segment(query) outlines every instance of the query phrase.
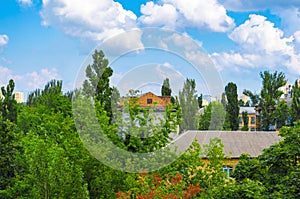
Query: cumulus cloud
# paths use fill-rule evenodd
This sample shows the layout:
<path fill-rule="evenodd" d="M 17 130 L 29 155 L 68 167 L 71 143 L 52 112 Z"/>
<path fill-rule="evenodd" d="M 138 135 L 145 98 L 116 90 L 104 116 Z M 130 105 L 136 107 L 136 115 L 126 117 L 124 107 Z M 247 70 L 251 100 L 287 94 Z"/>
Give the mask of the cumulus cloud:
<path fill-rule="evenodd" d="M 174 28 L 177 20 L 177 13 L 176 9 L 173 5 L 169 4 L 158 5 L 153 3 L 152 1 L 151 1 L 146 3 L 146 4 L 141 6 L 141 12 L 143 15 L 138 19 L 143 23 L 149 25 L 162 26 L 167 27 Z"/>
<path fill-rule="evenodd" d="M 239 69 L 240 67 L 251 68 L 259 68 L 266 67 L 271 69 L 277 67 L 286 67 L 292 72 L 300 73 L 300 54 L 298 54 L 295 48 L 295 42 L 298 41 L 298 33 L 293 36 L 288 37 L 284 37 L 284 32 L 278 28 L 275 27 L 273 23 L 267 20 L 266 17 L 258 15 L 250 15 L 248 20 L 235 29 L 229 34 L 229 38 L 233 40 L 239 47 L 239 52 L 229 51 L 231 52 L 213 53 L 211 56 L 218 66 L 223 69 L 225 68 L 235 70 Z"/>
<path fill-rule="evenodd" d="M 250 51 L 248 50 L 255 51 L 261 53 L 271 54 L 275 52 L 285 53 L 283 54 L 289 53 L 293 48 L 288 44 L 293 41 L 293 37 L 287 38 L 283 38 L 283 31 L 278 28 L 274 28 L 274 23 L 267 21 L 266 17 L 258 15 L 252 14 L 249 20 L 245 21 L 245 23 L 236 28 L 230 35 L 229 33 L 229 38 L 240 45 L 244 51 Z"/>
<path fill-rule="evenodd" d="M 75 0 L 77 1 L 69 0 L 43 0 L 43 7 L 41 13 L 43 20 L 42 24 L 46 26 L 57 26 L 63 30 L 67 34 L 76 37 L 88 39 L 95 41 L 102 41 L 112 36 L 123 32 L 132 28 L 136 27 L 136 15 L 132 12 L 124 9 L 120 3 L 109 0 Z"/>
<path fill-rule="evenodd" d="M 38 71 L 35 71 L 20 75 L 14 74 L 13 71 L 5 67 L 0 67 L 0 86 L 7 85 L 10 79 L 14 79 L 16 86 L 16 90 L 23 91 L 32 91 L 38 88 L 43 88 L 45 84 L 51 80 L 52 79 L 60 79 L 60 76 L 56 68 L 52 68 L 51 70 L 47 69 L 42 69 Z"/>
<path fill-rule="evenodd" d="M 195 0 L 162 0 L 162 5 L 152 3 L 154 2 L 149 2 L 141 6 L 141 11 L 143 15 L 138 19 L 143 23 L 147 25 L 156 25 L 170 27 L 194 27 L 200 29 L 206 28 L 207 29 L 218 32 L 225 32 L 229 30 L 234 27 L 234 20 L 226 14 L 226 9 L 216 0 L 200 0 L 202 1 Z M 168 17 L 167 13 L 171 13 Z"/>
<path fill-rule="evenodd" d="M 0 35 L 0 47 L 6 45 L 9 41 L 9 37 L 7 35 L 3 34 L 4 35 Z"/>

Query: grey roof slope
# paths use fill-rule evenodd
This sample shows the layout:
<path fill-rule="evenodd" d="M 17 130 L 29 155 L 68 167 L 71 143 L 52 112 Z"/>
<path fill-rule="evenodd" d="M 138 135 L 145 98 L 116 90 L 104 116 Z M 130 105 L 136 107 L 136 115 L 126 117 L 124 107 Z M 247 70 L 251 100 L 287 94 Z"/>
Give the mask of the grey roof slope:
<path fill-rule="evenodd" d="M 260 131 L 254 132 L 232 131 L 188 131 L 177 137 L 173 142 L 177 146 L 179 151 L 183 151 L 187 149 L 190 144 L 196 139 L 200 144 L 202 146 L 209 143 L 210 139 L 216 137 L 221 139 L 224 146 L 224 151 L 226 155 L 232 158 L 237 158 L 244 153 L 248 154 L 252 157 L 256 157 L 262 153 L 263 149 L 268 148 L 273 144 L 277 143 L 284 138 L 278 136 L 278 132 L 268 132 Z"/>
<path fill-rule="evenodd" d="M 240 107 L 239 112 L 241 115 L 243 111 L 247 112 L 249 114 L 255 114 L 255 107 Z"/>

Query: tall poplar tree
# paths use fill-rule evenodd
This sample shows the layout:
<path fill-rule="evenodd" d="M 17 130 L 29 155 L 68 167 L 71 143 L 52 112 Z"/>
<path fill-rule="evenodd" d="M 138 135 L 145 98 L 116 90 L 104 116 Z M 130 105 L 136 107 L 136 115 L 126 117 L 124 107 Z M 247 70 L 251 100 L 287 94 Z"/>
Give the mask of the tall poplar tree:
<path fill-rule="evenodd" d="M 269 71 L 265 71 L 260 73 L 260 77 L 262 78 L 262 89 L 260 95 L 261 97 L 259 105 L 261 109 L 260 116 L 260 128 L 263 130 L 267 131 L 272 130 L 270 126 L 275 125 L 276 113 L 276 106 L 278 102 L 280 97 L 280 96 L 284 93 L 278 89 L 286 84 L 285 76 L 282 72 L 278 73 L 276 70 L 274 73 L 270 73 Z"/>
<path fill-rule="evenodd" d="M 294 85 L 292 89 L 292 101 L 291 110 L 292 122 L 293 124 L 296 120 L 300 119 L 300 85 L 299 85 L 297 80 L 296 80 Z"/>
<path fill-rule="evenodd" d="M 171 96 L 172 91 L 170 87 L 169 79 L 167 77 L 163 82 L 163 84 L 161 90 L 161 95 L 164 96 Z"/>
<path fill-rule="evenodd" d="M 109 86 L 109 78 L 112 76 L 113 72 L 112 68 L 107 65 L 109 65 L 109 61 L 105 57 L 104 53 L 101 49 L 100 51 L 96 50 L 95 51 L 92 57 L 93 57 L 93 63 L 87 66 L 86 71 L 85 70 L 87 79 L 84 81 L 83 86 L 83 91 L 86 96 L 88 96 L 93 97 L 95 101 L 100 102 L 100 104 L 104 106 L 104 109 L 109 117 L 111 118 L 112 116 L 112 111 L 111 102 L 112 92 L 113 88 Z"/>
<path fill-rule="evenodd" d="M 0 112 L 3 118 L 6 119 L 10 120 L 11 122 L 15 122 L 17 118 L 17 102 L 15 99 L 15 94 L 12 92 L 14 92 L 15 84 L 13 80 L 11 80 L 13 79 L 9 80 L 9 84 L 5 87 L 1 87 L 2 97 L 3 95 L 2 100 L 0 97 Z"/>
<path fill-rule="evenodd" d="M 196 84 L 194 79 L 187 79 L 184 84 L 184 86 L 183 90 L 179 92 L 179 103 L 182 109 L 182 121 L 180 126 L 181 130 L 194 130 L 198 128 L 198 117 L 197 119 L 198 106 L 197 97 L 195 88 Z"/>
<path fill-rule="evenodd" d="M 238 118 L 239 112 L 238 100 L 237 87 L 233 82 L 229 82 L 225 88 L 225 92 L 227 100 L 227 102 L 226 111 L 227 111 L 230 123 L 230 126 L 231 130 L 237 130 L 239 126 Z"/>

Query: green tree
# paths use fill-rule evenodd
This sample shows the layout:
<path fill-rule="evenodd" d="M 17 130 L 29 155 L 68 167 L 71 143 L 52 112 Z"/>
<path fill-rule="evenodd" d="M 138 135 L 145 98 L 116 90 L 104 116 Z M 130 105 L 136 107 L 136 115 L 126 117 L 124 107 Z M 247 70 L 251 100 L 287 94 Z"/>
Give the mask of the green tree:
<path fill-rule="evenodd" d="M 7 119 L 13 122 L 15 122 L 17 118 L 17 103 L 15 99 L 15 94 L 12 92 L 14 92 L 15 84 L 13 80 L 11 79 L 5 89 L 5 86 L 1 87 L 2 96 L 3 99 L 0 98 L 0 113 L 2 116 L 2 117 Z"/>
<path fill-rule="evenodd" d="M 225 95 L 226 93 L 227 103 L 226 110 L 228 114 L 230 123 L 230 128 L 235 131 L 236 130 L 237 130 L 239 125 L 238 121 L 239 109 L 238 103 L 237 86 L 233 82 L 229 82 L 225 88 Z"/>
<path fill-rule="evenodd" d="M 275 124 L 276 128 L 281 128 L 282 126 L 286 126 L 288 122 L 289 114 L 289 108 L 286 102 L 282 100 L 277 103 L 276 108 L 274 112 L 275 118 Z"/>
<path fill-rule="evenodd" d="M 260 73 L 260 77 L 262 78 L 262 89 L 260 94 L 261 98 L 259 104 L 260 109 L 261 107 L 260 118 L 260 128 L 267 131 L 270 130 L 271 125 L 275 125 L 275 121 L 276 105 L 278 103 L 280 96 L 284 93 L 278 89 L 286 84 L 285 76 L 282 72 L 278 73 L 276 70 L 274 73 L 267 72 L 269 71 L 265 71 Z"/>
<path fill-rule="evenodd" d="M 244 125 L 242 128 L 242 131 L 248 131 L 249 129 L 248 124 L 249 120 L 248 117 L 248 113 L 245 111 L 243 111 L 242 114 L 242 118 Z"/>
<path fill-rule="evenodd" d="M 244 107 L 245 105 L 244 101 L 243 101 L 241 98 L 238 102 L 239 107 Z"/>
<path fill-rule="evenodd" d="M 300 124 L 296 122 L 294 127 L 282 127 L 280 130 L 279 135 L 284 138 L 283 140 L 278 143 L 273 145 L 269 148 L 264 150 L 262 154 L 256 158 L 251 158 L 248 156 L 241 156 L 240 160 L 238 164 L 235 169 L 233 177 L 238 181 L 242 181 L 248 178 L 255 181 L 259 181 L 263 184 L 266 189 L 264 196 L 264 198 L 300 198 L 300 171 L 299 167 L 300 151 L 299 147 L 300 143 L 300 138 L 299 136 Z"/>
<path fill-rule="evenodd" d="M 60 112 L 64 113 L 65 116 L 71 116 L 72 108 L 70 103 L 72 99 L 67 95 L 72 95 L 71 93 L 64 95 L 62 89 L 62 81 L 60 80 L 51 80 L 45 85 L 43 89 L 37 89 L 29 94 L 27 101 L 27 105 L 32 107 L 35 106 L 35 107 L 41 105 L 46 107 L 50 110 L 56 112 Z"/>
<path fill-rule="evenodd" d="M 198 108 L 197 97 L 195 87 L 196 89 L 196 85 L 195 80 L 191 79 L 187 79 L 184 84 L 183 90 L 179 92 L 179 103 L 181 107 L 182 111 L 182 122 L 180 126 L 181 131 L 182 130 L 193 130 L 197 129 L 198 125 L 198 115 L 197 117 Z"/>
<path fill-rule="evenodd" d="M 199 122 L 199 130 L 222 130 L 225 120 L 226 112 L 224 109 L 222 104 L 218 102 L 211 102 L 206 108 L 205 106 L 204 114 L 202 115 L 200 115 Z"/>
<path fill-rule="evenodd" d="M 203 102 L 203 96 L 201 93 L 200 96 L 199 95 L 197 99 L 198 105 L 199 108 L 203 108 L 203 104 L 202 106 Z"/>
<path fill-rule="evenodd" d="M 16 172 L 18 169 L 18 164 L 16 161 L 16 156 L 21 148 L 19 142 L 20 138 L 20 134 L 18 130 L 16 125 L 7 119 L 5 119 L 0 116 L 0 198 L 12 198 L 12 190 L 11 190 L 15 182 L 17 181 L 16 176 Z"/>
<path fill-rule="evenodd" d="M 295 83 L 292 88 L 292 96 L 291 113 L 291 121 L 292 123 L 298 120 L 299 118 L 300 120 L 300 85 L 298 85 L 298 81 L 296 79 Z"/>
<path fill-rule="evenodd" d="M 171 96 L 172 91 L 170 87 L 169 79 L 167 77 L 163 82 L 163 84 L 161 90 L 161 95 L 164 96 Z"/>
<path fill-rule="evenodd" d="M 246 90 L 246 88 L 243 92 L 243 94 L 249 97 L 251 101 L 251 104 L 249 106 L 251 105 L 253 107 L 257 105 L 258 105 L 259 101 L 259 95 L 253 93 L 249 90 Z"/>
<path fill-rule="evenodd" d="M 113 72 L 112 68 L 108 66 L 109 62 L 105 57 L 103 51 L 101 51 L 95 50 L 95 51 L 92 57 L 93 57 L 93 62 L 92 64 L 87 66 L 86 71 L 86 77 L 89 78 L 85 80 L 83 84 L 83 91 L 86 96 L 90 96 L 94 98 L 95 101 L 99 101 L 100 103 L 104 105 L 104 109 L 109 118 L 113 117 L 112 116 L 111 103 L 112 90 L 114 89 L 109 85 L 110 77 L 112 76 Z"/>
<path fill-rule="evenodd" d="M 27 171 L 25 174 L 23 183 L 29 183 L 28 197 L 33 198 L 77 198 L 75 197 L 84 198 L 88 198 L 88 194 L 87 185 L 84 181 L 84 174 L 79 164 L 74 163 L 65 149 L 58 143 L 53 142 L 51 137 L 42 138 L 30 132 L 23 140 L 24 150 L 24 155 Z M 45 133 L 47 133 L 43 129 L 39 129 Z"/>

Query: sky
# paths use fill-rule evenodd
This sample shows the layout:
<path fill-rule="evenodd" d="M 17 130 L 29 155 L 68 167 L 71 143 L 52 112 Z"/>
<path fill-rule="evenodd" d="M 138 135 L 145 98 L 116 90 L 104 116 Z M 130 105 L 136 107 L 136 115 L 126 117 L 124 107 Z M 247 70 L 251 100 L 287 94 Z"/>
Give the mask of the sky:
<path fill-rule="evenodd" d="M 80 78 L 84 76 L 84 69 L 91 61 L 91 55 L 95 48 L 103 50 L 109 60 L 114 72 L 111 82 L 122 90 L 122 96 L 131 88 L 139 89 L 144 92 L 152 91 L 160 95 L 160 87 L 164 78 L 169 78 L 171 86 L 175 94 L 181 89 L 186 78 L 192 78 L 196 80 L 198 93 L 213 94 L 217 85 L 223 87 L 229 82 L 237 83 L 239 95 L 245 88 L 259 94 L 261 86 L 260 72 L 267 70 L 271 72 L 278 71 L 284 73 L 288 81 L 292 83 L 300 76 L 300 0 L 294 0 L 285 1 L 279 0 L 163 0 L 156 1 L 138 0 L 34 0 L 2 0 L 0 4 L 0 86 L 6 85 L 10 79 L 14 79 L 16 86 L 16 91 L 23 91 L 26 95 L 38 88 L 42 88 L 51 79 L 63 80 L 64 91 L 72 90 Z"/>

